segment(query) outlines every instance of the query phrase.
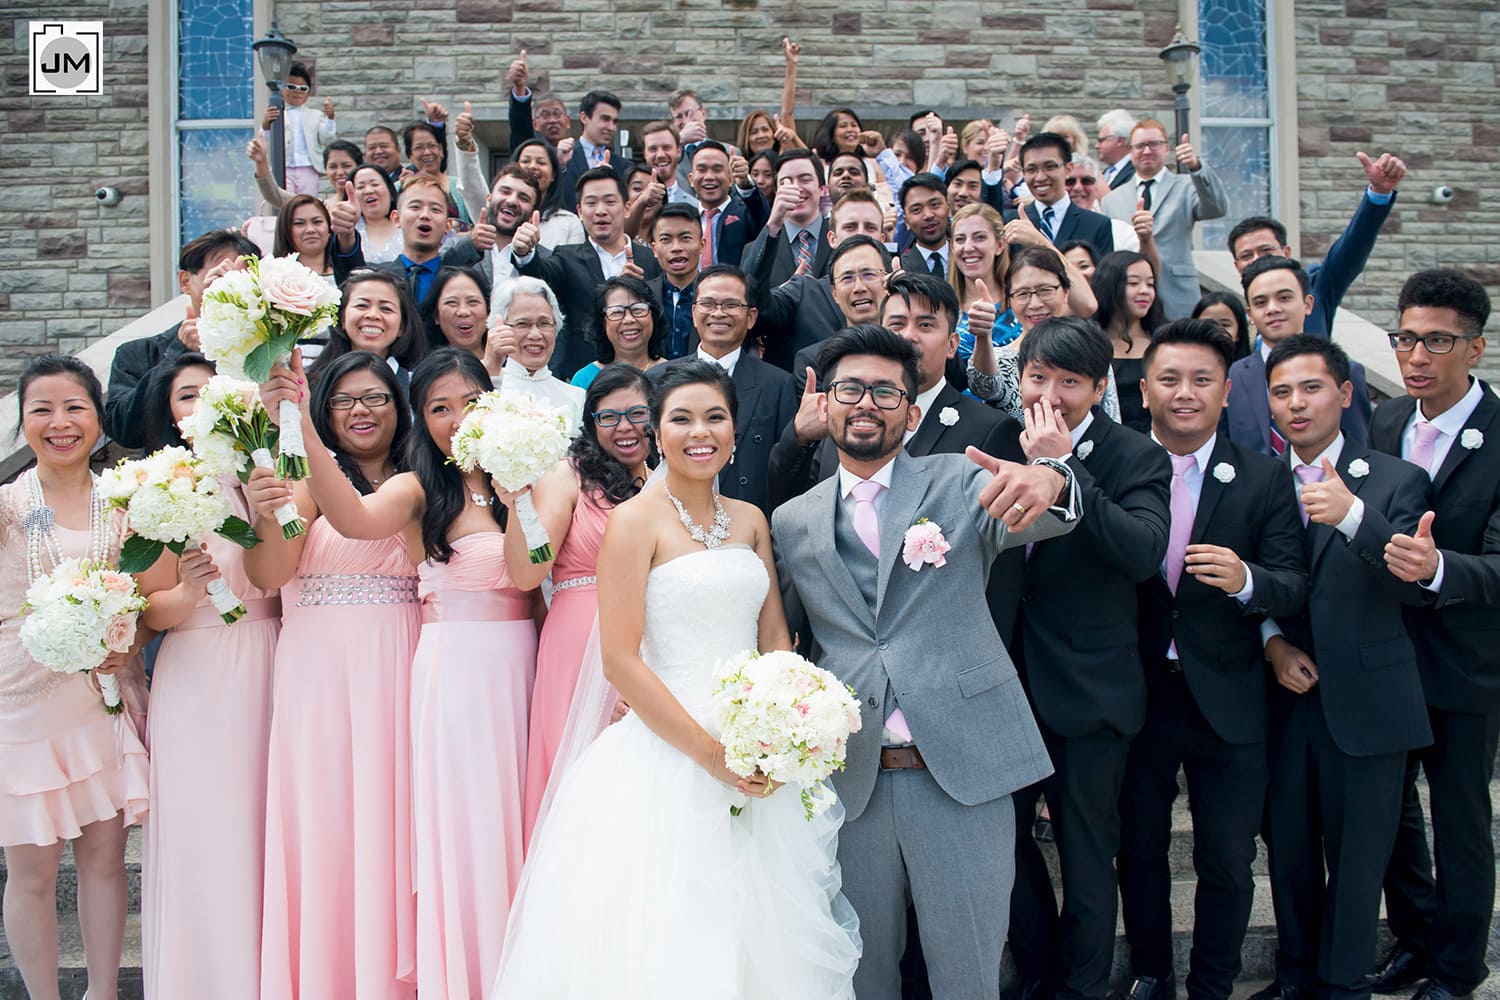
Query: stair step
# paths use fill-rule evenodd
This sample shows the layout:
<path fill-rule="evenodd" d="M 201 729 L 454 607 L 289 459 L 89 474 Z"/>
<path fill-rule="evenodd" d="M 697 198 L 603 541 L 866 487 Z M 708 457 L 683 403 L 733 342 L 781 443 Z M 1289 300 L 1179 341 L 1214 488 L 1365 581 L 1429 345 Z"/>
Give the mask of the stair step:
<path fill-rule="evenodd" d="M 59 914 L 59 975 L 60 994 L 63 1000 L 74 1000 L 81 997 L 87 986 L 87 974 L 80 927 L 75 913 Z M 138 914 L 132 912 L 128 917 L 122 957 L 118 996 L 120 1000 L 141 1000 L 143 993 L 141 973 L 140 919 Z M 0 1000 L 28 1000 L 20 974 L 13 962 L 8 946 L 0 934 Z"/>

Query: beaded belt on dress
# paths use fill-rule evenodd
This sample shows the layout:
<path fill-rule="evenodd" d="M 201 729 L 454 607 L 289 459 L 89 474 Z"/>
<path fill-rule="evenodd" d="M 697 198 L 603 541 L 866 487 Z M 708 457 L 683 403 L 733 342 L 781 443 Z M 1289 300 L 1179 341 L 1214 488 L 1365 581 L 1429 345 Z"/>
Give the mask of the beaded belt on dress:
<path fill-rule="evenodd" d="M 573 578 L 554 584 L 553 591 L 557 592 L 587 586 L 595 586 L 597 583 L 597 576 L 584 576 Z"/>
<path fill-rule="evenodd" d="M 333 605 L 373 605 L 414 604 L 418 602 L 418 579 L 414 576 L 402 575 L 350 574 L 309 574 L 302 577 L 302 584 L 297 603 L 298 607 Z"/>

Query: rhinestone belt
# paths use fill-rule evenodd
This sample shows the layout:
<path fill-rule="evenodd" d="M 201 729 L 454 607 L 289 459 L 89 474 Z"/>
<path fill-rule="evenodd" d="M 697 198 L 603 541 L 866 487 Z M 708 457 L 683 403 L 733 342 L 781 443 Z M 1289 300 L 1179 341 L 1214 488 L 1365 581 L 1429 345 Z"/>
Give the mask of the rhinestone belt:
<path fill-rule="evenodd" d="M 413 576 L 362 574 L 309 574 L 302 577 L 302 584 L 297 606 L 414 604 L 418 602 L 418 580 Z"/>
<path fill-rule="evenodd" d="M 593 586 L 597 584 L 597 576 L 583 576 L 569 579 L 555 584 L 553 588 L 554 592 L 562 591 L 575 588 L 587 586 Z"/>

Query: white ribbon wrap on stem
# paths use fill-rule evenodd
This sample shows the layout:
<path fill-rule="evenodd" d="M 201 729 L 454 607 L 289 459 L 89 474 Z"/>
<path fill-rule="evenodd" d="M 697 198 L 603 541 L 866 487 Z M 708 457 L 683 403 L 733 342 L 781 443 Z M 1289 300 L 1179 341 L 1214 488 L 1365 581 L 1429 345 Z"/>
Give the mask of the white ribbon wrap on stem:
<path fill-rule="evenodd" d="M 284 538 L 292 538 L 305 534 L 305 525 L 301 520 L 294 502 L 289 502 L 275 509 L 275 516 L 282 529 Z M 263 447 L 253 451 L 251 455 L 252 461 L 256 467 L 275 471 L 275 463 L 269 451 Z"/>
<path fill-rule="evenodd" d="M 111 714 L 118 714 L 123 710 L 121 694 L 118 680 L 112 675 L 95 673 L 95 677 L 98 683 L 106 710 Z"/>
<path fill-rule="evenodd" d="M 242 601 L 231 589 L 222 578 L 211 580 L 207 586 L 207 594 L 212 605 L 226 623 L 231 624 L 244 616 L 247 610 Z M 187 547 L 194 548 L 201 544 L 196 540 L 189 540 Z"/>
<path fill-rule="evenodd" d="M 278 416 L 280 430 L 278 449 L 279 454 L 277 468 L 284 479 L 302 479 L 308 475 L 307 453 L 301 426 L 301 414 L 296 403 L 285 399 L 279 401 Z"/>
<path fill-rule="evenodd" d="M 516 499 L 515 511 L 525 538 L 531 563 L 538 564 L 552 560 L 554 555 L 549 536 L 536 511 L 530 492 L 524 492 Z"/>

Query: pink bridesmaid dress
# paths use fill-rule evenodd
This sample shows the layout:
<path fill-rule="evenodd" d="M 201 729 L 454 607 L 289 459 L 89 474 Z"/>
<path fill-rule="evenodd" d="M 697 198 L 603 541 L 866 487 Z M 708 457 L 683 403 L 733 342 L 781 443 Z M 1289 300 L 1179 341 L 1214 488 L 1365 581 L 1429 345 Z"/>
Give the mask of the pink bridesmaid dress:
<path fill-rule="evenodd" d="M 525 792 L 524 834 L 527 846 L 564 731 L 579 674 L 581 661 L 598 612 L 596 562 L 611 509 L 601 497 L 580 491 L 569 529 L 552 567 L 554 593 L 538 646 L 536 680 L 531 705 Z"/>
<path fill-rule="evenodd" d="M 537 640 L 529 598 L 512 584 L 505 566 L 502 534 L 488 531 L 456 539 L 448 563 L 424 562 L 419 568 L 423 623 L 412 669 L 413 826 L 416 862 L 418 992 L 422 1000 L 481 1000 L 495 978 L 511 900 L 522 867 L 522 788 L 526 765 L 528 696 L 535 667 Z"/>
<path fill-rule="evenodd" d="M 123 814 L 124 825 L 135 825 L 147 811 L 147 756 L 129 713 L 113 716 L 105 712 L 100 693 L 88 675 L 54 673 L 32 659 L 20 641 L 21 607 L 30 582 L 27 566 L 27 537 L 21 523 L 31 505 L 27 489 L 20 482 L 0 486 L 0 846 L 49 845 L 78 837 L 85 827 Z M 90 532 L 55 526 L 55 538 L 64 557 L 84 557 L 89 550 Z M 108 548 L 111 561 L 117 561 L 122 519 L 116 519 Z M 44 558 L 43 573 L 54 567 Z"/>
<path fill-rule="evenodd" d="M 283 625 L 276 657 L 267 808 L 265 899 L 261 961 L 261 995 L 286 1000 L 410 1000 L 415 994 L 415 906 L 411 878 L 410 705 L 411 668 L 421 623 L 416 574 L 401 537 L 377 541 L 347 540 L 320 517 L 310 526 L 296 576 L 282 589 Z"/>
<path fill-rule="evenodd" d="M 227 626 L 206 598 L 164 637 L 153 673 L 147 744 L 151 752 L 151 814 L 144 826 L 142 873 L 142 936 L 145 995 L 149 1000 L 259 999 L 268 744 L 270 730 L 273 666 L 280 623 L 280 597 L 252 586 L 244 573 L 242 549 L 215 535 L 206 544 L 223 579 L 245 604 L 247 615 Z M 240 518 L 249 514 L 237 482 L 229 491 Z"/>

